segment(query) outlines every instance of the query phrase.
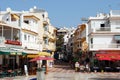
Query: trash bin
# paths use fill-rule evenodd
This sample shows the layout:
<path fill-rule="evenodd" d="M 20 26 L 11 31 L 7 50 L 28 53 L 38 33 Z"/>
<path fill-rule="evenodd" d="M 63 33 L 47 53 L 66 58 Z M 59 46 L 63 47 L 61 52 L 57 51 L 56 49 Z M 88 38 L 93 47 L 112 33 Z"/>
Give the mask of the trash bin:
<path fill-rule="evenodd" d="M 45 68 L 40 68 L 38 69 L 37 70 L 37 80 L 45 80 Z"/>

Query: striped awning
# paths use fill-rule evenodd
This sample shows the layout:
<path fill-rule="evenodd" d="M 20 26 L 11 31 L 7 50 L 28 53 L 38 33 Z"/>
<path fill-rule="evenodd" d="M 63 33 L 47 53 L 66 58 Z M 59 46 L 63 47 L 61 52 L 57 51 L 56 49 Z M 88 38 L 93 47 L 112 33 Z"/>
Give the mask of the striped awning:
<path fill-rule="evenodd" d="M 26 55 L 26 53 L 18 50 L 10 49 L 12 48 L 1 47 L 0 50 L 0 55 Z"/>

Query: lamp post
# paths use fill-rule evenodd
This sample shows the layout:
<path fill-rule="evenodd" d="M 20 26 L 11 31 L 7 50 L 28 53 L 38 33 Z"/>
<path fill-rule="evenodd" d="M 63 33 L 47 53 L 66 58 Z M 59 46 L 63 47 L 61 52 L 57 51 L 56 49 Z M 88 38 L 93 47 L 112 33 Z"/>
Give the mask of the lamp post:
<path fill-rule="evenodd" d="M 42 39 L 38 38 L 39 50 L 39 52 L 42 52 Z M 38 68 L 41 68 L 42 60 L 40 60 L 36 63 L 38 63 Z"/>
<path fill-rule="evenodd" d="M 36 67 L 38 67 L 37 74 L 37 80 L 45 80 L 45 75 L 43 70 L 41 66 L 42 64 L 42 60 L 38 60 L 37 62 L 38 66 Z M 43 40 L 39 38 L 38 37 L 39 50 L 39 52 L 42 52 L 43 48 L 42 46 Z"/>

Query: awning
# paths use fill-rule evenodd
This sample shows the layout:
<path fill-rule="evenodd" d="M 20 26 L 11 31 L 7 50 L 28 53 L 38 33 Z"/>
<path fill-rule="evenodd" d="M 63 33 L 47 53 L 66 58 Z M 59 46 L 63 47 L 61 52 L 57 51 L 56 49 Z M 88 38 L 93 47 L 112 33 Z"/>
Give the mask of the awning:
<path fill-rule="evenodd" d="M 41 56 L 50 56 L 52 55 L 48 52 L 39 52 L 38 55 Z"/>
<path fill-rule="evenodd" d="M 97 55 L 96 53 L 96 58 L 99 60 L 106 60 L 111 61 L 116 60 L 120 60 L 120 54 L 118 53 L 98 53 Z"/>
<path fill-rule="evenodd" d="M 40 56 L 51 56 L 51 54 L 47 52 L 38 52 L 34 54 L 27 54 L 27 57 L 30 58 L 34 58 Z"/>
<path fill-rule="evenodd" d="M 8 48 L 4 47 L 2 48 L 0 48 L 0 55 L 26 55 L 26 53 L 21 51 Z"/>
<path fill-rule="evenodd" d="M 100 55 L 99 53 L 99 56 L 97 56 L 95 57 L 99 60 L 104 60 L 111 61 L 111 58 L 103 54 Z"/>
<path fill-rule="evenodd" d="M 38 57 L 38 54 L 27 54 L 27 58 L 33 58 Z"/>

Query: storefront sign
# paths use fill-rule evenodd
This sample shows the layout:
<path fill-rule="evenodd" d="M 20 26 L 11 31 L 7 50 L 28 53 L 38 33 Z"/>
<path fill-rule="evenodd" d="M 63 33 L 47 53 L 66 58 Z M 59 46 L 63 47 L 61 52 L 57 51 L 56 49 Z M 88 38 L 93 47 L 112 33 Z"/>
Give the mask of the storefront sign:
<path fill-rule="evenodd" d="M 5 44 L 17 45 L 21 45 L 20 46 L 22 45 L 20 41 L 16 41 L 10 40 L 6 40 Z"/>

